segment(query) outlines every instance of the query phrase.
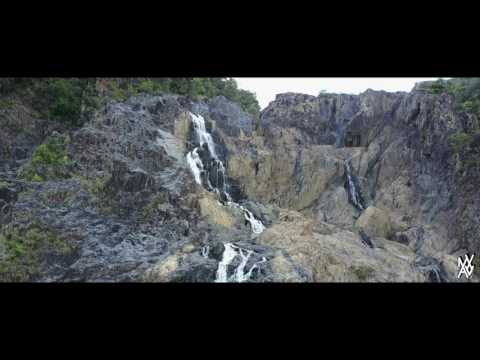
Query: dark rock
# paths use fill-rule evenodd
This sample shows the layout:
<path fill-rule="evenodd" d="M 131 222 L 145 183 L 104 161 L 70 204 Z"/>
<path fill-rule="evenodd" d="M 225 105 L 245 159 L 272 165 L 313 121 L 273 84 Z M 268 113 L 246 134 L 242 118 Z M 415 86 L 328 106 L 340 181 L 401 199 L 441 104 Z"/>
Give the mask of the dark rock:
<path fill-rule="evenodd" d="M 395 233 L 393 240 L 398 242 L 412 247 L 416 251 L 420 250 L 423 244 L 424 240 L 424 228 L 415 226 L 405 231 Z"/>
<path fill-rule="evenodd" d="M 449 282 L 449 277 L 447 273 L 443 264 L 435 258 L 427 256 L 419 255 L 415 261 L 415 266 L 421 271 L 427 275 L 427 280 L 430 282 Z"/>
<path fill-rule="evenodd" d="M 15 202 L 18 198 L 18 193 L 16 189 L 7 185 L 2 185 L 0 182 L 0 200 L 2 200 L 6 202 L 6 203 Z"/>
<path fill-rule="evenodd" d="M 359 232 L 360 237 L 363 243 L 365 243 L 368 247 L 373 248 L 374 248 L 374 244 L 372 242 L 370 237 L 366 234 L 364 230 L 360 229 Z"/>
<path fill-rule="evenodd" d="M 172 278 L 171 282 L 213 282 L 215 279 L 217 267 L 218 267 L 217 262 L 211 259 L 205 258 L 196 254 L 192 254 L 183 261 L 180 267 Z"/>
<path fill-rule="evenodd" d="M 210 110 L 209 114 L 212 119 L 216 121 L 216 125 L 222 129 L 224 133 L 230 136 L 239 136 L 241 130 L 246 134 L 250 134 L 254 130 L 255 122 L 252 116 L 242 111 L 239 105 L 228 100 L 223 96 L 217 96 L 208 101 L 208 105 Z"/>

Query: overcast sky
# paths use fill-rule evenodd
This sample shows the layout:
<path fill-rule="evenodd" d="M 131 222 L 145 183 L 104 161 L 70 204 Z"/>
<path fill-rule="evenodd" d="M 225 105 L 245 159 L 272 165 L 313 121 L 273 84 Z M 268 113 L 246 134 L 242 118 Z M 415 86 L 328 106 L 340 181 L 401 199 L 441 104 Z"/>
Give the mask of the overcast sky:
<path fill-rule="evenodd" d="M 270 101 L 274 100 L 276 94 L 288 92 L 294 92 L 314 95 L 317 96 L 322 89 L 332 93 L 358 94 L 370 88 L 374 90 L 383 90 L 392 92 L 399 91 L 410 91 L 417 82 L 435 80 L 439 78 L 235 78 L 239 87 L 256 93 L 259 102 L 262 109 L 266 107 Z"/>

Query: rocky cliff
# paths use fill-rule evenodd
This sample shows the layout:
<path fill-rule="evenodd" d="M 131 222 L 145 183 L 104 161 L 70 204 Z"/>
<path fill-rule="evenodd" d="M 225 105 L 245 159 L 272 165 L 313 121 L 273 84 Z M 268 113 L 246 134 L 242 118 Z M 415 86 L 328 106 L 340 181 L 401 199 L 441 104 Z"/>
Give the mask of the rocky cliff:
<path fill-rule="evenodd" d="M 455 110 L 451 96 L 430 94 L 416 88 L 411 93 L 389 93 L 369 90 L 359 95 L 323 94 L 317 97 L 293 93 L 281 94 L 256 118 L 243 112 L 238 105 L 221 96 L 198 102 L 182 96 L 141 94 L 120 102 L 109 98 L 80 129 L 49 123 L 20 98 L 9 99 L 11 105 L 1 109 L 0 186 L 0 280 L 5 281 L 241 281 L 456 281 L 456 256 L 480 251 L 479 174 L 463 171 L 449 145 L 450 134 L 470 131 L 480 125 L 475 115 Z M 263 226 L 255 232 L 256 221 Z"/>

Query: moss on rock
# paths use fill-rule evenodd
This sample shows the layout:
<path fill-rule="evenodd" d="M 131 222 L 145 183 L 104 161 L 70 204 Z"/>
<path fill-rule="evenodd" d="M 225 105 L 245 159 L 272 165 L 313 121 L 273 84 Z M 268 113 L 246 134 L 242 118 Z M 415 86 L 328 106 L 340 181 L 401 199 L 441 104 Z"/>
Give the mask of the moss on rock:
<path fill-rule="evenodd" d="M 29 281 L 39 274 L 42 259 L 47 255 L 68 255 L 74 251 L 74 246 L 66 239 L 44 225 L 37 223 L 33 223 L 24 228 L 18 226 L 4 230 L 0 237 L 0 281 L 16 282 Z"/>

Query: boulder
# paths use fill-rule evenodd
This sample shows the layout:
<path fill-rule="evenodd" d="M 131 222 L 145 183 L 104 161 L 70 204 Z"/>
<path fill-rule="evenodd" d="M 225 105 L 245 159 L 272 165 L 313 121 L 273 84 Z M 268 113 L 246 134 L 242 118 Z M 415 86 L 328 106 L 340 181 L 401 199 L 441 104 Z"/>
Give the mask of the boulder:
<path fill-rule="evenodd" d="M 2 200 L 7 203 L 13 202 L 17 200 L 18 197 L 18 193 L 14 186 L 11 186 L 11 184 L 4 182 L 0 181 L 0 200 Z"/>
<path fill-rule="evenodd" d="M 361 215 L 356 221 L 355 226 L 365 231 L 369 235 L 378 237 L 389 238 L 392 234 L 393 229 L 391 220 L 389 214 L 385 211 L 377 208 L 373 206 L 369 206 Z"/>
<path fill-rule="evenodd" d="M 201 216 L 207 217 L 208 221 L 217 225 L 219 225 L 229 229 L 233 228 L 237 220 L 233 215 L 230 208 L 222 205 L 219 201 L 209 194 L 207 194 L 199 199 L 198 203 L 199 203 L 200 212 Z"/>

